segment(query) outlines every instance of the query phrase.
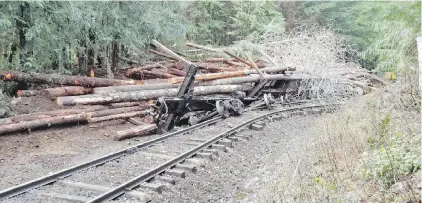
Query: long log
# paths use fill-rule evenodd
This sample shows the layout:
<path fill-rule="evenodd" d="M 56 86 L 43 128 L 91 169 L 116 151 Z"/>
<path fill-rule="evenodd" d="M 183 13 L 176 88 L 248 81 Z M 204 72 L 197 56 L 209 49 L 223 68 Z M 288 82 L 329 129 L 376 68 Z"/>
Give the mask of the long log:
<path fill-rule="evenodd" d="M 184 71 L 173 68 L 168 68 L 167 73 L 172 75 L 179 76 L 184 76 L 186 75 L 186 71 L 185 73 Z"/>
<path fill-rule="evenodd" d="M 177 65 L 174 63 L 161 64 L 159 63 L 155 63 L 153 64 L 147 64 L 139 67 L 133 68 L 128 69 L 126 72 L 126 76 L 129 77 L 135 74 L 146 70 L 150 70 L 156 68 L 163 68 L 163 67 L 167 68 Z"/>
<path fill-rule="evenodd" d="M 88 118 L 88 122 L 91 123 L 100 122 L 110 120 L 119 119 L 128 118 L 132 117 L 145 115 L 149 113 L 149 111 L 132 111 L 134 112 L 130 112 L 124 113 L 116 114 L 104 116 L 91 118 Z"/>
<path fill-rule="evenodd" d="M 142 105 L 142 106 L 124 107 L 120 108 L 110 109 L 99 111 L 92 112 L 88 113 L 89 116 L 87 117 L 93 118 L 106 116 L 118 114 L 121 114 L 129 112 L 139 111 L 147 109 L 151 106 L 149 105 Z"/>
<path fill-rule="evenodd" d="M 175 77 L 175 75 L 173 75 L 166 73 L 155 71 L 141 70 L 143 71 L 139 71 L 132 73 L 133 74 L 127 77 L 134 77 L 142 79 L 147 78 L 156 78 L 167 79 Z"/>
<path fill-rule="evenodd" d="M 208 81 L 199 82 L 195 85 L 202 86 L 225 85 L 229 85 L 248 83 L 255 82 L 259 82 L 261 78 L 259 74 L 248 75 L 250 76 L 241 77 L 237 77 L 221 79 L 214 80 Z M 266 75 L 266 79 L 269 80 L 281 80 L 285 81 L 296 80 L 300 80 L 303 78 L 297 77 L 287 76 L 282 74 L 279 74 L 275 75 Z M 137 86 L 139 85 L 134 85 Z"/>
<path fill-rule="evenodd" d="M 119 92 L 138 91 L 151 90 L 155 90 L 171 88 L 176 88 L 180 85 L 176 84 L 160 83 L 158 84 L 154 84 L 134 85 L 121 86 L 107 87 L 102 87 L 94 88 L 94 94 L 104 94 Z"/>
<path fill-rule="evenodd" d="M 18 90 L 17 92 L 17 96 L 20 97 L 25 97 L 36 96 L 40 94 L 40 91 L 38 90 Z"/>
<path fill-rule="evenodd" d="M 112 86 L 117 85 L 129 85 L 138 84 L 137 81 L 131 80 L 121 80 L 101 78 L 96 78 L 81 76 L 62 75 L 54 74 L 29 73 L 9 71 L 2 71 L 0 74 L 0 79 L 6 81 L 19 81 L 27 83 L 55 84 L 64 85 L 78 86 L 91 87 Z"/>
<path fill-rule="evenodd" d="M 42 96 L 49 97 L 68 96 L 77 95 L 81 95 L 88 94 L 92 93 L 93 89 L 91 88 L 87 88 L 79 86 L 65 86 L 63 87 L 49 88 L 41 90 L 40 93 Z"/>
<path fill-rule="evenodd" d="M 157 128 L 156 124 L 146 124 L 148 125 L 143 125 L 134 127 L 126 130 L 118 131 L 117 130 L 115 137 L 114 135 L 114 140 L 118 140 L 119 141 L 125 139 L 131 138 L 137 136 L 144 135 L 149 133 L 152 131 L 156 130 Z"/>
<path fill-rule="evenodd" d="M 256 74 L 259 73 L 255 70 L 253 69 L 249 69 L 247 70 L 228 72 L 224 72 L 208 74 L 204 74 L 196 75 L 195 80 L 196 81 L 204 81 L 220 79 L 244 76 L 252 74 Z M 283 73 L 288 70 L 294 70 L 294 68 L 274 67 L 271 68 L 267 67 L 268 68 L 264 68 L 260 69 L 261 72 L 266 73 Z M 175 84 L 182 82 L 184 78 L 180 77 L 175 78 L 169 79 L 169 82 Z"/>
<path fill-rule="evenodd" d="M 76 96 L 58 97 L 56 101 L 58 105 L 63 106 L 68 106 L 80 104 L 101 104 L 122 102 L 139 101 L 144 100 L 155 99 L 164 96 L 173 97 L 171 96 L 176 96 L 178 92 L 178 88 L 170 88 L 172 89 L 150 90 L 141 91 L 133 92 L 126 92 L 110 93 L 106 95 L 88 95 Z M 245 91 L 251 89 L 251 86 L 241 85 L 218 85 L 214 86 L 195 87 L 194 95 L 204 95 L 222 93 L 231 93 L 237 91 Z"/>
<path fill-rule="evenodd" d="M 89 107 L 82 109 L 63 109 L 45 112 L 40 112 L 28 114 L 24 114 L 6 118 L 0 119 L 0 125 L 4 125 L 21 122 L 26 121 L 30 121 L 39 119 L 52 118 L 50 117 L 64 116 L 76 114 L 86 113 L 103 110 L 109 108 L 106 106 L 89 106 Z"/>
<path fill-rule="evenodd" d="M 53 125 L 62 124 L 72 123 L 79 122 L 83 122 L 87 120 L 87 114 L 75 114 L 73 115 L 61 116 L 49 118 L 35 120 L 23 122 L 12 124 L 0 126 L 0 135 L 3 135 L 9 133 L 27 130 L 31 130 L 33 129 L 45 127 L 49 127 Z"/>

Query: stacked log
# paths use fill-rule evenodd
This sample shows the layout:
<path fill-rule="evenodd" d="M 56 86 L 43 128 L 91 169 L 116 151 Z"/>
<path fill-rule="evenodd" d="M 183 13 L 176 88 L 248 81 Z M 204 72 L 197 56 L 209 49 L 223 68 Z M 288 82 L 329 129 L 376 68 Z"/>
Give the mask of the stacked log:
<path fill-rule="evenodd" d="M 60 108 L 72 108 L 45 112 L 14 116 L 0 120 L 0 135 L 20 131 L 28 131 L 38 128 L 47 128 L 51 126 L 70 123 L 89 123 L 100 122 L 117 119 L 131 119 L 131 123 L 136 123 L 136 127 L 116 132 L 114 139 L 119 140 L 151 133 L 157 129 L 154 119 L 154 115 L 149 111 L 159 97 L 175 97 L 179 91 L 179 87 L 185 78 L 186 74 L 186 64 L 198 66 L 199 71 L 195 76 L 193 96 L 205 95 L 228 94 L 239 91 L 248 92 L 254 88 L 254 84 L 272 82 L 301 80 L 301 78 L 286 75 L 286 71 L 295 69 L 288 67 L 276 67 L 272 61 L 273 66 L 267 68 L 267 63 L 261 60 L 254 61 L 249 58 L 245 60 L 226 50 L 214 49 L 189 43 L 189 46 L 194 46 L 198 48 L 227 54 L 228 58 L 207 58 L 200 61 L 190 62 L 174 53 L 169 53 L 167 48 L 153 40 L 153 44 L 165 53 L 154 50 L 149 51 L 168 61 L 158 61 L 142 65 L 138 62 L 120 57 L 123 60 L 134 66 L 125 70 L 124 75 L 131 80 L 123 80 L 78 76 L 32 73 L 27 73 L 8 71 L 0 72 L 0 79 L 7 81 L 15 81 L 31 83 L 49 84 L 51 88 L 39 90 L 18 90 L 18 95 L 23 97 L 36 95 L 55 99 Z M 145 122 L 134 122 L 136 117 L 143 118 Z"/>
<path fill-rule="evenodd" d="M 9 71 L 2 71 L 0 74 L 0 79 L 6 81 L 16 81 L 28 83 L 52 84 L 65 85 L 77 86 L 92 87 L 111 86 L 118 85 L 129 85 L 138 84 L 137 81 L 131 80 L 121 80 L 101 78 L 97 78 L 82 76 L 74 76 L 66 75 L 50 74 L 32 73 L 28 73 Z"/>
<path fill-rule="evenodd" d="M 148 100 L 152 99 L 156 99 L 160 97 L 172 97 L 176 96 L 178 92 L 178 88 L 172 88 L 168 89 L 149 90 L 141 91 L 126 92 L 108 93 L 104 93 L 104 95 L 94 94 L 96 95 L 70 96 L 57 98 L 57 104 L 60 106 L 87 105 L 90 104 L 106 104 L 120 102 L 126 102 Z M 195 87 L 194 95 L 204 95 L 226 93 L 230 93 L 238 91 L 246 91 L 251 89 L 252 87 L 248 85 L 218 85 L 214 86 L 207 86 Z"/>

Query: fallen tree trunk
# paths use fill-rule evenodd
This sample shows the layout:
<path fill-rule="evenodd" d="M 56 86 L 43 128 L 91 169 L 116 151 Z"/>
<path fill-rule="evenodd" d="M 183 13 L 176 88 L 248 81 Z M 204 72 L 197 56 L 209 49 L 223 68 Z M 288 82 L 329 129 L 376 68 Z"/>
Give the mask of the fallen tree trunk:
<path fill-rule="evenodd" d="M 61 116 L 55 117 L 35 120 L 6 125 L 0 126 L 0 135 L 3 135 L 9 133 L 27 130 L 29 130 L 29 131 L 33 129 L 45 127 L 49 127 L 53 125 L 62 124 L 72 123 L 79 122 L 83 122 L 87 120 L 87 115 L 85 114 L 76 114 L 74 115 Z"/>
<path fill-rule="evenodd" d="M 245 83 L 256 82 L 260 81 L 261 77 L 257 74 L 253 74 L 253 75 L 242 77 L 237 77 L 220 79 L 208 81 L 205 81 L 196 83 L 196 85 L 201 86 L 225 85 L 241 84 Z M 278 74 L 276 75 L 267 75 L 265 76 L 267 80 L 281 80 L 285 81 L 296 80 L 300 80 L 303 78 L 287 76 L 282 74 Z"/>
<path fill-rule="evenodd" d="M 133 77 L 134 77 L 138 79 L 146 79 L 144 78 L 152 79 L 150 78 L 155 79 L 153 78 L 167 79 L 172 78 L 177 76 L 166 73 L 155 71 L 150 71 L 142 70 L 144 71 L 137 72 L 130 76 Z"/>
<path fill-rule="evenodd" d="M 173 68 L 168 68 L 167 73 L 172 75 L 179 76 L 185 76 L 186 74 L 184 71 Z"/>
<path fill-rule="evenodd" d="M 134 85 L 122 86 L 106 87 L 102 87 L 94 88 L 94 94 L 105 94 L 119 92 L 137 91 L 150 90 L 156 90 L 170 88 L 176 88 L 180 85 L 176 84 L 160 83 L 158 84 L 154 84 Z"/>
<path fill-rule="evenodd" d="M 107 116 L 117 114 L 121 114 L 131 112 L 144 110 L 149 108 L 151 106 L 147 105 L 145 105 L 141 106 L 125 107 L 120 108 L 110 109 L 99 111 L 92 112 L 88 113 L 89 116 L 87 117 L 91 118 Z"/>
<path fill-rule="evenodd" d="M 18 81 L 28 83 L 54 84 L 65 85 L 77 86 L 92 87 L 111 86 L 118 85 L 130 85 L 137 84 L 137 81 L 131 80 L 121 80 L 101 78 L 96 78 L 81 76 L 62 75 L 54 74 L 27 73 L 20 72 L 6 71 L 2 71 L 0 74 L 0 79 L 6 81 Z"/>
<path fill-rule="evenodd" d="M 40 94 L 40 91 L 38 90 L 18 90 L 17 92 L 17 96 L 20 97 L 25 97 L 36 96 Z"/>
<path fill-rule="evenodd" d="M 108 107 L 104 106 L 91 106 L 84 109 L 63 109 L 46 112 L 40 112 L 29 114 L 24 114 L 6 118 L 0 119 L 0 125 L 4 125 L 21 122 L 26 121 L 30 121 L 39 119 L 52 118 L 50 117 L 64 116 L 76 114 L 87 113 L 95 111 L 99 111 L 101 110 L 108 109 Z"/>
<path fill-rule="evenodd" d="M 235 77 L 244 76 L 252 74 L 256 74 L 259 72 L 258 71 L 254 69 L 251 69 L 247 70 L 229 72 L 224 72 L 208 74 L 204 74 L 196 75 L 195 80 L 196 81 L 204 81 L 220 79 L 227 78 L 231 78 Z M 292 68 L 277 68 L 279 67 L 270 68 L 266 67 L 268 68 L 264 68 L 260 69 L 261 72 L 266 73 L 274 72 L 277 73 L 283 73 L 288 70 L 295 70 Z M 181 77 L 178 77 L 176 78 L 169 79 L 169 82 L 175 84 L 180 83 L 185 79 Z"/>
<path fill-rule="evenodd" d="M 140 102 L 123 102 L 121 103 L 114 103 L 110 104 L 110 108 L 119 108 L 126 107 L 139 106 L 140 104 Z"/>
<path fill-rule="evenodd" d="M 126 71 L 126 76 L 129 77 L 130 77 L 135 74 L 146 70 L 150 70 L 156 68 L 167 68 L 172 67 L 176 65 L 175 63 L 162 64 L 158 63 L 153 63 L 155 64 L 149 64 L 134 68 L 131 68 Z"/>
<path fill-rule="evenodd" d="M 79 86 L 63 86 L 65 87 L 50 88 L 41 90 L 40 93 L 42 96 L 49 97 L 67 96 L 76 95 L 81 95 L 88 94 L 92 93 L 93 88 L 87 88 Z"/>
<path fill-rule="evenodd" d="M 120 141 L 121 140 L 131 138 L 137 136 L 144 135 L 149 133 L 152 131 L 156 130 L 157 128 L 156 124 L 146 124 L 148 125 L 143 125 L 134 127 L 126 130 L 118 131 L 117 130 L 115 137 L 114 135 L 114 140 Z"/>
<path fill-rule="evenodd" d="M 132 111 L 134 112 L 130 112 L 124 113 L 116 114 L 104 116 L 91 118 L 88 118 L 88 122 L 91 123 L 99 122 L 104 121 L 118 119 L 128 118 L 138 116 L 145 115 L 149 113 L 149 111 Z"/>
<path fill-rule="evenodd" d="M 125 92 L 111 93 L 104 95 L 87 95 L 77 96 L 57 97 L 57 104 L 61 106 L 68 106 L 80 104 L 103 104 L 121 102 L 139 101 L 144 100 L 155 99 L 163 96 L 172 97 L 176 96 L 178 92 L 178 88 L 170 88 L 172 89 L 151 90 L 132 92 Z M 230 93 L 238 91 L 243 91 L 250 90 L 252 86 L 236 85 L 217 85 L 215 86 L 209 86 L 195 87 L 193 94 L 196 95 L 203 95 L 223 93 Z"/>

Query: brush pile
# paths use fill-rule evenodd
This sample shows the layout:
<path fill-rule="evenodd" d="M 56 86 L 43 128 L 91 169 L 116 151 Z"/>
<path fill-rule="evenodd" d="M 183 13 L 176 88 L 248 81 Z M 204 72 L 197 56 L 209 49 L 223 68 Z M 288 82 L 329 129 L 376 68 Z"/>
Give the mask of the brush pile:
<path fill-rule="evenodd" d="M 215 53 L 214 56 L 191 62 L 199 68 L 194 80 L 194 96 L 203 95 L 213 97 L 241 92 L 251 98 L 259 99 L 266 93 L 270 93 L 278 97 L 332 98 L 338 96 L 352 95 L 361 90 L 374 89 L 381 81 L 354 63 L 349 62 L 344 58 L 346 50 L 339 50 L 341 45 L 332 32 L 325 30 L 315 33 L 302 33 L 285 39 L 269 38 L 256 44 L 263 59 L 252 60 L 247 53 L 242 56 L 234 54 L 228 49 L 217 49 L 186 42 L 186 46 L 193 47 L 198 51 Z M 116 141 L 128 137 L 147 134 L 156 129 L 153 124 L 157 122 L 151 114 L 158 99 L 164 97 L 176 97 L 180 87 L 185 78 L 187 70 L 183 66 L 184 62 L 174 56 L 152 49 L 150 51 L 160 57 L 162 61 L 157 61 L 125 69 L 125 79 L 112 79 L 78 76 L 32 73 L 5 71 L 0 72 L 0 79 L 6 81 L 17 81 L 26 83 L 47 84 L 52 88 L 37 90 L 19 90 L 16 96 L 23 97 L 35 96 L 40 97 L 47 97 L 55 100 L 60 109 L 48 112 L 41 112 L 16 116 L 0 119 L 0 135 L 39 128 L 44 128 L 56 125 L 71 123 L 93 123 L 116 119 L 124 119 L 138 126 L 128 132 L 116 132 Z"/>

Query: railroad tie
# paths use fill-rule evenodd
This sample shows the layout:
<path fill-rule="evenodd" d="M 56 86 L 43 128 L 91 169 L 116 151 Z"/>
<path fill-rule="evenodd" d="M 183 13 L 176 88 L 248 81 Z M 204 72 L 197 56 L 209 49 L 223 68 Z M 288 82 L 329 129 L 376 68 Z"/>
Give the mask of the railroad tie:
<path fill-rule="evenodd" d="M 73 195 L 64 194 L 51 192 L 44 192 L 38 191 L 36 192 L 32 192 L 32 194 L 42 195 L 45 196 L 61 199 L 73 201 L 82 202 L 87 202 L 91 200 L 87 197 L 84 197 Z"/>
<path fill-rule="evenodd" d="M 169 174 L 168 175 L 177 177 L 181 178 L 185 178 L 186 176 L 186 172 L 182 170 L 176 169 L 169 169 L 165 171 L 165 174 Z"/>
<path fill-rule="evenodd" d="M 143 183 L 139 185 L 139 187 L 149 189 L 154 191 L 160 194 L 161 194 L 165 187 L 164 185 L 160 184 L 149 183 L 145 182 L 147 183 Z"/>
<path fill-rule="evenodd" d="M 263 130 L 264 126 L 263 125 L 259 125 L 259 124 L 254 123 L 250 125 L 250 129 L 257 131 L 259 131 Z"/>
<path fill-rule="evenodd" d="M 205 162 L 202 160 L 194 158 L 189 158 L 191 159 L 186 159 L 185 162 L 191 164 L 196 165 L 196 166 L 204 168 L 205 166 Z"/>
<path fill-rule="evenodd" d="M 177 169 L 179 169 L 192 172 L 196 172 L 197 170 L 196 166 L 195 165 L 187 164 L 176 164 L 175 167 Z"/>
<path fill-rule="evenodd" d="M 230 140 L 226 139 L 221 139 L 223 140 L 220 140 L 216 143 L 223 145 L 227 147 L 232 148 L 234 147 L 234 142 Z"/>
<path fill-rule="evenodd" d="M 89 190 L 91 190 L 99 192 L 106 192 L 111 190 L 113 188 L 108 187 L 90 184 L 85 183 L 81 182 L 75 182 L 63 180 L 59 183 L 69 186 Z M 142 202 L 148 202 L 152 199 L 151 195 L 150 195 L 146 193 L 134 191 L 130 191 L 125 193 L 126 194 L 129 196 L 137 198 Z"/>
<path fill-rule="evenodd" d="M 208 153 L 212 154 L 213 158 L 215 155 L 215 157 L 219 156 L 219 153 L 217 149 L 205 148 L 207 149 L 203 149 L 202 152 L 204 153 Z"/>
<path fill-rule="evenodd" d="M 204 152 L 200 153 L 196 153 L 196 155 L 197 157 L 206 159 L 213 160 L 213 154 Z"/>
<path fill-rule="evenodd" d="M 228 152 L 227 147 L 225 145 L 217 144 L 213 144 L 209 147 L 212 149 L 215 149 L 225 151 L 223 152 Z"/>
<path fill-rule="evenodd" d="M 164 182 L 168 183 L 172 185 L 175 185 L 176 184 L 176 180 L 170 177 L 164 176 L 158 175 L 160 176 L 157 176 L 154 178 L 155 180 Z"/>

